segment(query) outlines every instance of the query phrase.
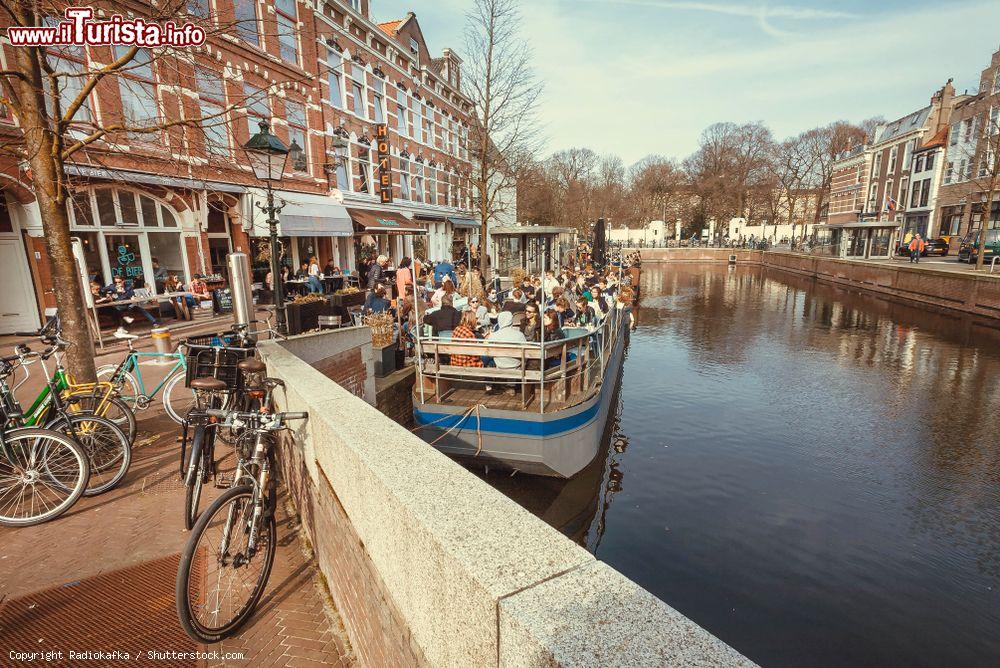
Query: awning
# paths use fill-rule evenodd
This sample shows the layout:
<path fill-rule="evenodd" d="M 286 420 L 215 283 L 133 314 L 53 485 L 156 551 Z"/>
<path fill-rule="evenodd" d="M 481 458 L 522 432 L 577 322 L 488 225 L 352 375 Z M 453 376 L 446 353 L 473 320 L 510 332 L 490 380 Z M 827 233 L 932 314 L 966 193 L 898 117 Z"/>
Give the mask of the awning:
<path fill-rule="evenodd" d="M 276 204 L 283 206 L 278 214 L 278 236 L 299 237 L 352 237 L 354 232 L 347 209 L 330 196 L 289 191 L 274 191 Z M 259 189 L 251 189 L 244 202 L 244 215 L 252 211 L 252 225 L 251 236 L 263 237 L 269 234 L 266 214 L 256 205 L 266 202 L 266 192 Z"/>
<path fill-rule="evenodd" d="M 69 163 L 65 165 L 67 175 L 112 181 L 116 181 L 127 184 L 137 183 L 160 186 L 182 188 L 194 190 L 207 190 L 223 192 L 240 193 L 246 192 L 247 188 L 242 185 L 178 177 L 164 176 L 137 171 L 96 167 Z"/>
<path fill-rule="evenodd" d="M 398 213 L 360 209 L 347 209 L 350 216 L 361 232 L 373 234 L 427 234 L 426 228 Z"/>
<path fill-rule="evenodd" d="M 447 220 L 452 223 L 453 226 L 458 227 L 469 227 L 479 229 L 480 227 L 480 222 L 476 220 L 466 218 L 452 217 L 448 217 Z"/>

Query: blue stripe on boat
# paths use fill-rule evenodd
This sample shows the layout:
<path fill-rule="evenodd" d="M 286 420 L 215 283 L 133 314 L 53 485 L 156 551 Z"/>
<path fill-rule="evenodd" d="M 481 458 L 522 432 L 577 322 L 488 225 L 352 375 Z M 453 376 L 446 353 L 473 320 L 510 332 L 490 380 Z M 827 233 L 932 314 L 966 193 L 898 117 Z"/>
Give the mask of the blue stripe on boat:
<path fill-rule="evenodd" d="M 533 421 L 484 416 L 478 419 L 481 431 L 485 432 L 534 437 L 552 437 L 581 427 L 596 418 L 601 403 L 597 399 L 592 406 L 574 415 L 547 421 Z M 414 414 L 417 424 L 426 425 L 433 423 L 434 428 L 446 430 L 462 423 L 462 428 L 476 430 L 477 418 L 474 413 L 469 415 L 436 413 L 415 409 Z"/>

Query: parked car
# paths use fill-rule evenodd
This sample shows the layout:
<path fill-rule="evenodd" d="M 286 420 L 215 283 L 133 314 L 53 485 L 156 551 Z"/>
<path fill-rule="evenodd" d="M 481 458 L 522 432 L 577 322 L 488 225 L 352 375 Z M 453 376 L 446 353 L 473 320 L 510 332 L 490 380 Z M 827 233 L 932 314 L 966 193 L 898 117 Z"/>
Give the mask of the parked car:
<path fill-rule="evenodd" d="M 964 239 L 960 248 L 958 256 L 958 261 L 972 263 L 976 263 L 979 250 L 978 231 L 971 234 Z M 984 255 L 984 263 L 989 264 L 993 258 L 1000 255 L 1000 228 L 996 228 L 987 231 L 986 241 Z"/>
<path fill-rule="evenodd" d="M 947 256 L 949 254 L 950 246 L 947 240 L 943 238 L 925 239 L 925 247 L 920 257 L 924 257 L 931 255 Z M 901 256 L 908 257 L 910 253 L 908 243 L 901 243 L 897 249 L 897 255 Z"/>

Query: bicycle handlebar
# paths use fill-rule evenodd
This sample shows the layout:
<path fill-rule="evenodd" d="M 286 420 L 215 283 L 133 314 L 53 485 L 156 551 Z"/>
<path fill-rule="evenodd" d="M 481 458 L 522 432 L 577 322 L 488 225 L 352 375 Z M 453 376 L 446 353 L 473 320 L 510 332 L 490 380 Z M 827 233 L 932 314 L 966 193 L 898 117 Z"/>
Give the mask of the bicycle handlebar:
<path fill-rule="evenodd" d="M 271 414 L 252 412 L 247 412 L 231 411 L 216 409 L 206 409 L 205 414 L 222 420 L 226 420 L 230 418 L 243 419 L 248 420 L 253 419 L 257 419 L 264 415 L 268 416 L 282 423 L 288 420 L 293 420 L 308 419 L 308 412 L 283 412 Z"/>

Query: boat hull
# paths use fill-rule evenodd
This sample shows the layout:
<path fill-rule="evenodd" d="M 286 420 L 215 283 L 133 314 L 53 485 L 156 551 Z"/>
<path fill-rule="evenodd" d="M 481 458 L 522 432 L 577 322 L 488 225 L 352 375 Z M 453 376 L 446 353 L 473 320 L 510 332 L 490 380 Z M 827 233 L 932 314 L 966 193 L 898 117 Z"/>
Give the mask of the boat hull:
<path fill-rule="evenodd" d="M 469 407 L 435 403 L 419 403 L 419 397 L 414 396 L 414 420 L 424 438 L 441 451 L 460 459 L 473 459 L 476 463 L 502 466 L 530 474 L 570 478 L 587 466 L 597 455 L 609 413 L 624 354 L 626 333 L 622 327 L 609 357 L 600 391 L 580 404 L 563 410 L 541 413 L 483 408 L 469 413 Z"/>

